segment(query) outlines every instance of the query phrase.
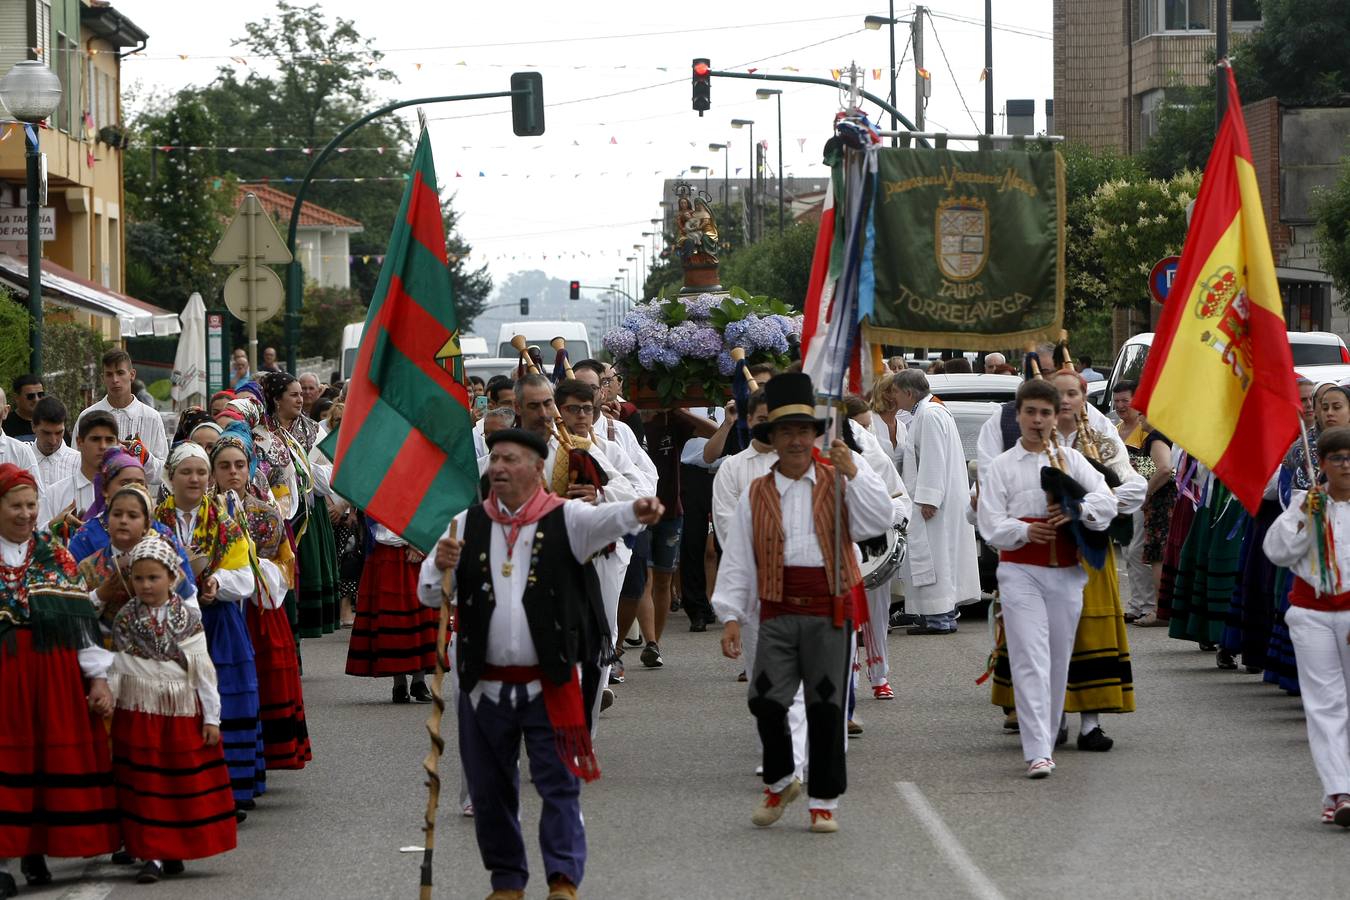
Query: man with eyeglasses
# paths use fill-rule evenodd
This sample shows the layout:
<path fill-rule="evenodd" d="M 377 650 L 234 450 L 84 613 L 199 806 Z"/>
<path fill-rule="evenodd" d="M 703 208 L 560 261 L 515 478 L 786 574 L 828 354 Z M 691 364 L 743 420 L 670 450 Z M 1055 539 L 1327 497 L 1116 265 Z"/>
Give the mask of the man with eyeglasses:
<path fill-rule="evenodd" d="M 0 436 L 0 463 L 11 463 L 30 472 L 37 481 L 39 497 L 43 494 L 45 487 L 31 442 L 17 439 L 6 433 Z M 0 390 L 0 415 L 8 416 L 9 408 L 4 390 Z"/>
<path fill-rule="evenodd" d="M 33 415 L 37 404 L 45 395 L 41 379 L 35 374 L 23 374 L 14 379 L 12 394 L 13 406 L 3 420 L 3 432 L 10 437 L 30 441 L 34 439 Z"/>

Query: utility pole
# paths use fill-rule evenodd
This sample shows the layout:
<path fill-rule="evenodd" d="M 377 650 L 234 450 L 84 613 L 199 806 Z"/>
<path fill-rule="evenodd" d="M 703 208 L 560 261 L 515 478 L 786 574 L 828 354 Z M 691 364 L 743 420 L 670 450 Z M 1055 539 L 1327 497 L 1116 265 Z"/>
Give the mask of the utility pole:
<path fill-rule="evenodd" d="M 894 0 L 890 0 L 888 8 L 890 22 L 889 26 L 890 48 L 890 99 L 893 106 L 898 106 L 897 81 L 898 77 L 896 55 L 895 27 L 896 25 Z M 891 119 L 891 132 L 898 132 L 898 121 L 896 115 L 892 112 Z M 891 140 L 892 147 L 898 147 L 898 136 L 893 136 Z M 915 18 L 918 19 L 917 9 Z M 923 130 L 919 128 L 915 130 Z"/>
<path fill-rule="evenodd" d="M 1229 35 L 1228 4 L 1223 0 L 1216 3 L 1216 20 L 1215 24 L 1216 40 L 1216 60 L 1221 63 L 1227 58 L 1229 50 Z M 1226 72 L 1216 79 L 1216 95 L 1215 99 L 1216 113 L 1216 131 L 1224 118 L 1228 98 Z"/>
<path fill-rule="evenodd" d="M 926 86 L 927 80 L 924 76 L 923 22 L 926 7 L 916 5 L 911 22 L 915 70 L 915 120 L 916 130 L 923 131 L 925 114 Z M 893 120 L 892 129 L 896 127 Z"/>
<path fill-rule="evenodd" d="M 992 0 L 985 0 L 985 134 L 994 135 L 994 99 L 993 76 L 993 40 L 992 17 Z"/>

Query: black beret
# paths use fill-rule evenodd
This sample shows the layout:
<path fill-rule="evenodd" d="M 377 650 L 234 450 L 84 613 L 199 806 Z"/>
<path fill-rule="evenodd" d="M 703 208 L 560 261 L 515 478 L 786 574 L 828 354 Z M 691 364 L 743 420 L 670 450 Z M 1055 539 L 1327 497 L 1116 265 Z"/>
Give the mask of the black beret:
<path fill-rule="evenodd" d="M 509 428 L 496 431 L 488 435 L 485 440 L 489 450 L 498 443 L 505 442 L 521 445 L 535 452 L 541 457 L 548 457 L 548 445 L 544 438 L 533 432 L 518 428 Z"/>

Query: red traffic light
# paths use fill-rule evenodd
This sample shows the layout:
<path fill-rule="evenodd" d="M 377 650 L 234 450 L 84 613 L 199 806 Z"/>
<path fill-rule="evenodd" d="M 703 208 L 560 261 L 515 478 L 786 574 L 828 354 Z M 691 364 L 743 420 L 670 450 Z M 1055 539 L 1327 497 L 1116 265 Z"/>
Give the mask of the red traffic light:
<path fill-rule="evenodd" d="M 574 300 L 578 300 L 581 285 L 579 281 L 574 280 L 569 282 L 569 299 Z"/>
<path fill-rule="evenodd" d="M 697 76 L 702 77 L 707 76 L 710 70 L 710 65 L 704 61 L 698 61 L 693 66 L 693 73 Z"/>

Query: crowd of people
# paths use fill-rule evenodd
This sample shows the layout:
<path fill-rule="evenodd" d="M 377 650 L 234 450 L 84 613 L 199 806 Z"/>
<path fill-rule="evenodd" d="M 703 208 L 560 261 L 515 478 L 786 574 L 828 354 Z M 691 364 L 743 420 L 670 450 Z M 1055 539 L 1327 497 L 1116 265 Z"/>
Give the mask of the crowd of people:
<path fill-rule="evenodd" d="M 890 701 L 888 631 L 935 637 L 956 633 L 963 608 L 987 598 L 980 555 L 996 554 L 995 646 L 989 657 L 990 699 L 1020 738 L 1028 778 L 1049 777 L 1076 712 L 1079 751 L 1110 751 L 1101 716 L 1136 709 L 1127 626 L 1158 627 L 1214 653 L 1219 669 L 1244 668 L 1304 697 L 1312 752 L 1323 782 L 1321 821 L 1350 828 L 1350 753 L 1347 749 L 1350 591 L 1340 590 L 1350 551 L 1334 539 L 1350 506 L 1350 393 L 1337 385 L 1301 385 L 1310 439 L 1292 446 L 1256 516 L 1132 408 L 1133 384 L 1114 384 L 1115 421 L 1086 402 L 1087 362 L 1048 345 L 1022 362 L 1029 378 L 984 424 L 970 465 L 954 420 L 922 371 L 894 359 L 865 395 L 846 397 L 836 423 L 817 416 L 815 388 L 799 368 L 752 367 L 749 397 L 717 409 L 640 409 L 624 397 L 622 374 L 603 361 L 581 360 L 557 382 L 539 373 L 470 381 L 482 501 L 460 515 L 428 556 L 336 494 L 322 439 L 341 425 L 345 398 L 311 374 L 295 378 L 271 364 L 182 414 L 170 439 L 157 412 L 135 397 L 132 360 L 119 349 L 101 359 L 105 396 L 73 418 L 33 375 L 18 379 L 0 443 L 0 694 L 6 701 L 0 772 L 0 898 L 16 893 L 10 858 L 30 885 L 51 880 L 44 857 L 113 854 L 145 883 L 183 872 L 184 861 L 227 851 L 276 770 L 301 770 L 312 757 L 302 683 L 302 641 L 348 629 L 347 674 L 388 680 L 394 704 L 432 701 L 425 675 L 436 665 L 436 606 L 454 604 L 452 666 L 459 732 L 460 812 L 472 818 L 495 900 L 522 897 L 528 878 L 514 765 L 523 741 L 544 807 L 540 836 L 551 900 L 574 898 L 586 867 L 580 784 L 601 774 L 593 743 L 605 709 L 621 699 L 626 664 L 655 669 L 671 664 L 661 639 L 679 610 L 693 633 L 721 624 L 721 651 L 742 665 L 765 786 L 750 821 L 767 828 L 804 792 L 813 833 L 836 833 L 847 779 L 845 744 L 864 729 L 857 695 Z M 986 355 L 984 372 L 1011 368 L 1001 354 Z M 1322 547 L 1322 566 L 1310 568 L 1309 544 Z"/>

